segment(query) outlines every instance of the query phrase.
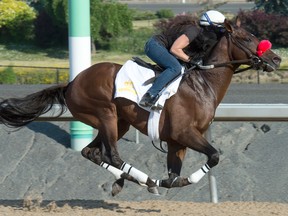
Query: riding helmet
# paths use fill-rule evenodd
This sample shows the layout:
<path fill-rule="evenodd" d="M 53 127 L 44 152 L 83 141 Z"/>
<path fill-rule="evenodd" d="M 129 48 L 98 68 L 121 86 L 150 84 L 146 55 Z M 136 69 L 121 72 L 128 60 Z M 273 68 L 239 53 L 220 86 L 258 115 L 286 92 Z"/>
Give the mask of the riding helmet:
<path fill-rule="evenodd" d="M 200 25 L 203 26 L 211 26 L 222 27 L 223 22 L 224 24 L 225 16 L 223 14 L 218 11 L 214 10 L 209 10 L 202 15 L 200 19 Z"/>

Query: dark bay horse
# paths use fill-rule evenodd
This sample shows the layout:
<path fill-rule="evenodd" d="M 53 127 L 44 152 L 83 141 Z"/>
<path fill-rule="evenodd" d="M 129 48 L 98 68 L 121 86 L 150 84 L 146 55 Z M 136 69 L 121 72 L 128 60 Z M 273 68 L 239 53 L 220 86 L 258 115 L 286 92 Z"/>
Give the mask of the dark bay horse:
<path fill-rule="evenodd" d="M 130 124 L 147 136 L 147 124 L 149 112 L 143 109 L 133 102 L 124 98 L 114 98 L 115 87 L 114 82 L 121 65 L 108 62 L 96 64 L 80 73 L 73 81 L 66 85 L 60 85 L 40 91 L 22 98 L 13 98 L 2 100 L 0 104 L 0 122 L 11 127 L 21 127 L 35 120 L 42 114 L 49 111 L 53 104 L 60 104 L 62 108 L 62 114 L 67 107 L 76 119 L 97 129 L 99 135 L 86 147 L 81 152 L 84 157 L 113 173 L 117 179 L 113 185 L 112 194 L 117 194 L 122 189 L 125 179 L 147 186 L 149 191 L 158 194 L 157 186 L 169 188 L 185 186 L 199 181 L 210 169 L 219 163 L 219 153 L 203 136 L 214 116 L 217 107 L 223 98 L 235 72 L 241 64 L 249 65 L 256 69 L 261 69 L 267 72 L 272 72 L 280 66 L 281 58 L 268 48 L 261 56 L 256 54 L 259 40 L 254 36 L 240 27 L 239 21 L 234 25 L 225 20 L 226 32 L 214 48 L 205 62 L 205 65 L 215 65 L 213 69 L 200 70 L 196 69 L 186 72 L 183 76 L 177 93 L 167 100 L 160 116 L 159 131 L 160 139 L 167 142 L 167 160 L 168 178 L 161 180 L 153 180 L 146 174 L 126 163 L 120 158 L 117 148 L 117 141 L 129 130 Z M 206 164 L 188 177 L 181 177 L 180 173 L 187 148 L 205 154 L 208 159 Z"/>

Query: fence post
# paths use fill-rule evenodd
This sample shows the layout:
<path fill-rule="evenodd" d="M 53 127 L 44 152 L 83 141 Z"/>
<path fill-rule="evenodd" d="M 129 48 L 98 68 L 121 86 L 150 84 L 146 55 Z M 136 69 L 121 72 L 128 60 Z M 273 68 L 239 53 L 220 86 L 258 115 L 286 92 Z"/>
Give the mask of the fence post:
<path fill-rule="evenodd" d="M 59 69 L 57 67 L 56 72 L 56 83 L 59 84 Z"/>

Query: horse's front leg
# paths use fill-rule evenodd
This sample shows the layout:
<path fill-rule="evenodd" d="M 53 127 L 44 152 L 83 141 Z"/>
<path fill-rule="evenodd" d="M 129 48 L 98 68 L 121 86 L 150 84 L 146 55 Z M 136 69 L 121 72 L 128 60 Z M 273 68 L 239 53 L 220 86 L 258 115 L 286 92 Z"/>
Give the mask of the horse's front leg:
<path fill-rule="evenodd" d="M 189 182 L 184 178 L 180 177 L 180 173 L 182 168 L 182 164 L 185 156 L 186 154 L 186 147 L 184 147 L 173 141 L 169 141 L 167 142 L 168 148 L 167 161 L 168 175 L 168 179 L 161 180 L 155 182 L 159 185 L 157 186 L 168 188 L 177 187 L 181 187 L 189 184 Z"/>
<path fill-rule="evenodd" d="M 208 159 L 206 164 L 205 164 L 198 170 L 190 175 L 187 179 L 191 184 L 196 183 L 197 183 L 204 177 L 206 173 L 208 173 L 211 168 L 215 166 L 219 163 L 219 153 L 203 136 L 199 131 L 194 128 L 193 129 L 191 133 L 194 139 L 193 140 L 188 147 L 195 151 L 202 153 L 206 155 Z"/>
<path fill-rule="evenodd" d="M 172 172 L 169 173 L 169 178 L 165 180 L 160 180 L 159 186 L 171 188 L 172 187 L 180 187 L 199 182 L 211 168 L 217 165 L 219 161 L 219 154 L 217 150 L 212 146 L 209 143 L 202 135 L 199 131 L 194 128 L 189 130 L 189 133 L 185 133 L 176 137 L 178 137 L 177 143 L 179 143 L 178 151 L 173 151 L 173 149 L 177 149 L 177 147 L 172 148 L 172 152 L 170 149 L 170 157 L 168 152 L 167 164 L 169 168 L 169 164 L 173 164 L 170 167 L 173 167 Z M 191 148 L 191 149 L 204 154 L 208 157 L 207 163 L 198 170 L 190 175 L 188 178 L 180 177 L 180 171 L 184 157 L 184 155 L 182 160 L 180 160 L 180 152 L 184 152 L 181 150 L 181 146 Z M 177 145 L 176 143 L 172 145 Z M 168 146 L 169 148 L 169 143 Z"/>

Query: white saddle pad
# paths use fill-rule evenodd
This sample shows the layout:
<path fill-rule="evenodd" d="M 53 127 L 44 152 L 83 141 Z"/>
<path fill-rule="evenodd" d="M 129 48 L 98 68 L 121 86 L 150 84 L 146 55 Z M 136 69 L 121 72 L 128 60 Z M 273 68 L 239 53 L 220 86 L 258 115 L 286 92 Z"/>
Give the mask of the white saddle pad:
<path fill-rule="evenodd" d="M 155 76 L 154 72 L 150 69 L 141 66 L 129 59 L 122 67 L 118 73 L 115 80 L 115 93 L 114 98 L 121 97 L 128 99 L 138 104 L 142 97 L 153 84 L 144 85 L 145 81 Z M 161 110 L 152 110 L 146 107 L 141 107 L 150 112 L 148 123 L 148 136 L 154 141 L 159 140 L 159 130 L 158 132 L 159 125 L 159 121 Z M 164 106 L 165 101 L 177 92 L 178 87 L 182 76 L 181 76 L 164 89 L 159 99 L 155 105 L 159 105 Z"/>

